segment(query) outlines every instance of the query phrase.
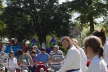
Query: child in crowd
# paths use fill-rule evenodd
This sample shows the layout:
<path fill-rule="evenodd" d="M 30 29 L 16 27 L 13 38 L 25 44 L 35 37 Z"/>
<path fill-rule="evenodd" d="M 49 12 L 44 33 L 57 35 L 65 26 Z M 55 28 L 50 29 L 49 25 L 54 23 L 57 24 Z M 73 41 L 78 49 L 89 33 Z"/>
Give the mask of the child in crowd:
<path fill-rule="evenodd" d="M 87 72 L 108 72 L 107 67 L 107 65 L 103 58 L 103 48 L 101 40 L 97 37 L 95 36 L 90 36 L 86 38 L 85 37 L 84 47 L 85 45 L 87 55 L 88 57 L 91 61 L 91 62 L 88 68 Z"/>

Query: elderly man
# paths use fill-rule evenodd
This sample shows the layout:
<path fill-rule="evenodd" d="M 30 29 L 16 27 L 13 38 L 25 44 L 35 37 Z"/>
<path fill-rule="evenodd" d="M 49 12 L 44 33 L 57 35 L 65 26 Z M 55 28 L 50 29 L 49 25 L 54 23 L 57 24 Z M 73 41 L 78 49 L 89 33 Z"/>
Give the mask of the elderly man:
<path fill-rule="evenodd" d="M 61 66 L 62 61 L 64 60 L 64 56 L 62 51 L 60 49 L 59 51 L 59 46 L 58 45 L 54 45 L 53 48 L 53 49 L 50 53 L 50 60 L 51 68 L 54 69 L 55 72 L 59 70 Z"/>

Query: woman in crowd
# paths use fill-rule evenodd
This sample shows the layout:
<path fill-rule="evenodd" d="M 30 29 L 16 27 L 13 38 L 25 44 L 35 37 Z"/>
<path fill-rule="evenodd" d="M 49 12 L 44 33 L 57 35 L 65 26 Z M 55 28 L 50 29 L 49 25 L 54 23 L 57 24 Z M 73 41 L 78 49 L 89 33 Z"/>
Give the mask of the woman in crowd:
<path fill-rule="evenodd" d="M 21 54 L 18 59 L 19 66 L 21 67 L 21 70 L 26 70 L 30 71 L 31 69 L 32 64 L 33 66 L 32 58 L 28 52 L 27 50 L 19 52 L 21 53 Z"/>
<path fill-rule="evenodd" d="M 106 41 L 106 34 L 104 29 L 100 29 L 102 30 L 97 30 L 93 32 L 93 35 L 99 37 L 101 39 L 103 47 L 104 47 L 104 58 L 107 63 L 108 66 L 108 41 Z"/>
<path fill-rule="evenodd" d="M 72 39 L 74 44 L 78 49 L 80 51 L 81 59 L 81 68 L 82 72 L 86 72 L 87 70 L 87 65 L 86 67 L 87 61 L 87 57 L 83 49 L 84 48 L 81 48 L 77 39 Z"/>
<path fill-rule="evenodd" d="M 63 47 L 68 49 L 67 55 L 66 56 L 63 62 L 63 64 L 61 68 L 58 72 L 82 72 L 80 69 L 80 59 L 81 61 L 80 56 L 80 51 L 74 46 L 73 42 L 70 37 L 66 37 L 68 36 L 64 37 L 63 36 L 62 43 Z"/>
<path fill-rule="evenodd" d="M 90 36 L 86 38 L 85 37 L 84 47 L 85 45 L 87 55 L 90 60 L 91 58 L 91 62 L 88 68 L 87 72 L 108 72 L 107 67 L 107 65 L 103 58 L 103 49 L 101 40 L 97 37 L 95 36 Z"/>

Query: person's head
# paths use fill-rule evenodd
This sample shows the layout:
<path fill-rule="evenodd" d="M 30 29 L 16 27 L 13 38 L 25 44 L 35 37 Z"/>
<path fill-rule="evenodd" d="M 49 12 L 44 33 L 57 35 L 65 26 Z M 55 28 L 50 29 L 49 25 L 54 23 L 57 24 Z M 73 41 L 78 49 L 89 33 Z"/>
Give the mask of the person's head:
<path fill-rule="evenodd" d="M 31 56 L 35 56 L 36 55 L 36 51 L 32 51 L 31 54 Z"/>
<path fill-rule="evenodd" d="M 14 57 L 14 52 L 12 50 L 9 54 L 9 57 Z"/>
<path fill-rule="evenodd" d="M 79 44 L 78 40 L 74 38 L 72 40 L 74 45 L 75 45 L 78 49 L 80 45 Z"/>
<path fill-rule="evenodd" d="M 102 57 L 103 55 L 103 50 L 102 43 L 100 39 L 101 38 L 99 38 L 95 36 L 88 36 L 90 37 L 86 37 L 84 42 L 85 50 L 86 48 L 86 53 L 88 57 L 88 58 L 92 58 L 97 55 L 99 55 L 99 57 Z"/>
<path fill-rule="evenodd" d="M 71 45 L 72 47 L 73 43 L 73 42 L 71 38 L 67 36 L 63 37 L 61 42 L 65 49 L 66 48 L 70 48 Z"/>
<path fill-rule="evenodd" d="M 23 51 L 22 50 L 18 50 L 17 53 L 19 56 L 22 55 L 23 55 Z"/>
<path fill-rule="evenodd" d="M 106 34 L 104 29 L 100 29 L 102 30 L 97 30 L 92 33 L 93 35 L 99 37 L 102 41 L 102 45 L 104 45 L 106 41 Z"/>
<path fill-rule="evenodd" d="M 39 47 L 35 45 L 31 48 L 33 49 L 37 49 Z"/>
<path fill-rule="evenodd" d="M 5 53 L 4 51 L 1 51 L 1 54 L 2 56 L 6 54 Z"/>
<path fill-rule="evenodd" d="M 22 51 L 24 52 L 22 53 L 28 53 L 30 51 L 26 49 Z"/>
<path fill-rule="evenodd" d="M 54 45 L 53 47 L 53 51 L 58 51 L 59 50 L 59 46 L 58 45 Z"/>
<path fill-rule="evenodd" d="M 46 53 L 46 49 L 42 48 L 40 49 L 41 53 Z"/>

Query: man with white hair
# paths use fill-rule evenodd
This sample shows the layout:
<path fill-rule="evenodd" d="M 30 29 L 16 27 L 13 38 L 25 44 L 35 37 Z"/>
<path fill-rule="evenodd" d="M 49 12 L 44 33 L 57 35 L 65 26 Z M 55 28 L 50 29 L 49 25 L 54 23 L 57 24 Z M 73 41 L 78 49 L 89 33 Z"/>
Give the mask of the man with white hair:
<path fill-rule="evenodd" d="M 54 69 L 55 72 L 59 70 L 61 66 L 61 62 L 64 60 L 64 56 L 62 51 L 60 49 L 59 51 L 59 46 L 58 45 L 54 45 L 53 48 L 53 49 L 50 53 L 50 60 L 51 68 Z"/>

